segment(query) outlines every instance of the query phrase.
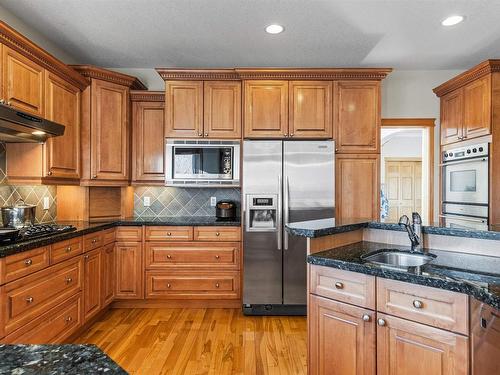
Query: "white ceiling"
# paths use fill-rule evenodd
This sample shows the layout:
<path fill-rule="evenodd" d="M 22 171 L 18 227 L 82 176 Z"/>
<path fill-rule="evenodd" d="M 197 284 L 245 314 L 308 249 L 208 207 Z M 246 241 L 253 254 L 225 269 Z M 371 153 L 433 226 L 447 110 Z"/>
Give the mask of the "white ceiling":
<path fill-rule="evenodd" d="M 401 69 L 465 69 L 487 58 L 500 57 L 500 0 L 258 0 L 0 0 L 1 5 L 73 56 L 81 63 L 91 63 L 106 67 L 141 68 L 172 66 L 194 67 L 273 66 L 386 66 Z M 454 27 L 443 28 L 439 21 L 452 14 L 466 15 L 466 21 Z M 278 35 L 265 34 L 264 27 L 271 23 L 279 23 L 285 26 L 285 32 Z"/>

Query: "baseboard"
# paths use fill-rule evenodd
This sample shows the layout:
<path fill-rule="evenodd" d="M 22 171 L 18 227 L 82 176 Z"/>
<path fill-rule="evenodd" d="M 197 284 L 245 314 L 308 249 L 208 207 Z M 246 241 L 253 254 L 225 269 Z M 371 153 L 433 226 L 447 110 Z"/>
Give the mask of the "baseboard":
<path fill-rule="evenodd" d="M 111 304 L 111 308 L 241 308 L 241 299 L 229 300 L 176 300 L 145 299 L 141 300 L 116 300 Z"/>

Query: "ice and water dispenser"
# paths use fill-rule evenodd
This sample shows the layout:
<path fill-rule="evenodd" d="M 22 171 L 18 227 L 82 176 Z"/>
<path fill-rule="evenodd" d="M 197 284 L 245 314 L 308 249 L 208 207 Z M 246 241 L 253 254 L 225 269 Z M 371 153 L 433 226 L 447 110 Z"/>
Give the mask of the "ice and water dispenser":
<path fill-rule="evenodd" d="M 278 230 L 278 221 L 279 217 L 277 200 L 279 199 L 277 195 L 258 195 L 248 194 L 246 197 L 246 232 L 269 232 Z"/>

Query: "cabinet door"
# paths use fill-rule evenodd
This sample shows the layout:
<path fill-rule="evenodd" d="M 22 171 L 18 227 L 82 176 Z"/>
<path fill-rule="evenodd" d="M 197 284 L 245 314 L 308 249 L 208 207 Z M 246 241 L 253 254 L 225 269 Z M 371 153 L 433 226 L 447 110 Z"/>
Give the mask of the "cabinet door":
<path fill-rule="evenodd" d="M 142 256 L 142 247 L 141 243 L 134 243 L 116 243 L 115 249 L 116 265 L 116 292 L 115 296 L 119 299 L 142 299 L 144 295 Z"/>
<path fill-rule="evenodd" d="M 472 138 L 487 135 L 491 133 L 491 76 L 489 75 L 473 82 L 464 87 L 463 91 L 464 111 L 464 126 L 463 133 L 464 138 Z"/>
<path fill-rule="evenodd" d="M 316 296 L 310 294 L 309 301 L 308 327 L 309 337 L 309 363 L 310 375 L 376 375 L 376 330 L 374 320 L 375 315 L 373 311 Z"/>
<path fill-rule="evenodd" d="M 44 116 L 44 69 L 24 56 L 4 45 L 2 49 L 3 81 L 3 92 L 2 99 L 13 106 L 22 110 L 38 116 Z"/>
<path fill-rule="evenodd" d="M 345 155 L 340 154 L 336 156 L 336 216 L 338 219 L 347 218 L 366 218 L 375 220 L 379 218 L 380 184 L 379 180 L 380 160 L 379 155 L 375 154 Z"/>
<path fill-rule="evenodd" d="M 101 273 L 102 261 L 101 250 L 100 248 L 87 253 L 84 257 L 84 321 L 86 321 L 96 314 L 101 310 L 101 286 L 102 282 L 101 277 Z"/>
<path fill-rule="evenodd" d="M 108 305 L 113 301 L 115 294 L 115 247 L 114 243 L 110 243 L 102 248 L 102 262 L 101 277 L 102 283 L 101 288 L 101 304 L 103 308 Z"/>
<path fill-rule="evenodd" d="M 204 136 L 211 138 L 234 138 L 239 139 L 241 136 L 241 83 L 230 81 L 204 81 Z"/>
<path fill-rule="evenodd" d="M 289 124 L 290 136 L 297 138 L 331 138 L 333 130 L 332 123 L 332 82 L 326 81 L 291 81 L 289 85 Z"/>
<path fill-rule="evenodd" d="M 127 87 L 108 82 L 96 80 L 92 80 L 91 143 L 91 177 L 95 180 L 111 180 L 126 181 L 128 178 L 128 172 L 129 168 L 128 163 L 129 136 L 128 132 L 129 122 L 128 118 L 129 90 Z"/>
<path fill-rule="evenodd" d="M 245 138 L 280 138 L 288 135 L 288 81 L 273 81 L 257 80 L 255 81 L 246 81 L 244 88 L 244 134 Z"/>
<path fill-rule="evenodd" d="M 377 328 L 377 375 L 419 375 L 423 374 L 442 375 L 467 375 L 469 367 L 468 348 L 468 338 L 457 334 L 421 324 L 381 314 L 377 314 L 379 324 Z"/>
<path fill-rule="evenodd" d="M 173 138 L 197 138 L 203 136 L 203 81 L 166 81 L 165 99 L 166 101 L 165 111 L 166 115 L 165 120 L 165 136 Z"/>
<path fill-rule="evenodd" d="M 447 94 L 441 98 L 441 119 L 440 123 L 441 131 L 441 145 L 445 145 L 450 143 L 457 142 L 463 139 L 463 119 L 464 115 L 463 100 L 463 89 L 459 89 Z"/>
<path fill-rule="evenodd" d="M 80 90 L 50 72 L 46 71 L 45 78 L 45 115 L 47 119 L 61 124 L 65 126 L 64 136 L 49 138 L 46 143 L 46 175 L 57 178 L 80 179 Z"/>
<path fill-rule="evenodd" d="M 132 128 L 133 136 L 133 157 L 132 155 L 133 166 L 132 175 L 133 181 L 144 182 L 158 182 L 163 184 L 164 180 L 164 150 L 165 146 L 164 135 L 164 103 L 158 102 L 135 102 L 132 109 L 133 113 L 133 124 Z"/>
<path fill-rule="evenodd" d="M 374 153 L 379 152 L 380 134 L 380 113 L 381 109 L 380 94 L 380 82 L 376 81 L 340 81 L 335 83 L 334 88 L 334 124 L 336 136 L 336 146 L 338 152 L 357 153 Z"/>

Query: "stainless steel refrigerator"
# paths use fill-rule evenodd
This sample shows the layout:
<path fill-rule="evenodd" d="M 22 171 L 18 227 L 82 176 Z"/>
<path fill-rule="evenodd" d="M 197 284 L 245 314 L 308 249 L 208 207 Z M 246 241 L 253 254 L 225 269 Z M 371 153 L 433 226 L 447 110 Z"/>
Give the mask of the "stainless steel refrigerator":
<path fill-rule="evenodd" d="M 305 315 L 307 302 L 306 289 L 307 280 L 306 253 L 307 247 L 305 238 L 288 235 L 284 228 L 287 223 L 334 217 L 335 208 L 334 199 L 334 141 L 263 141 L 243 141 L 243 200 L 244 250 L 243 313 L 250 315 Z"/>

